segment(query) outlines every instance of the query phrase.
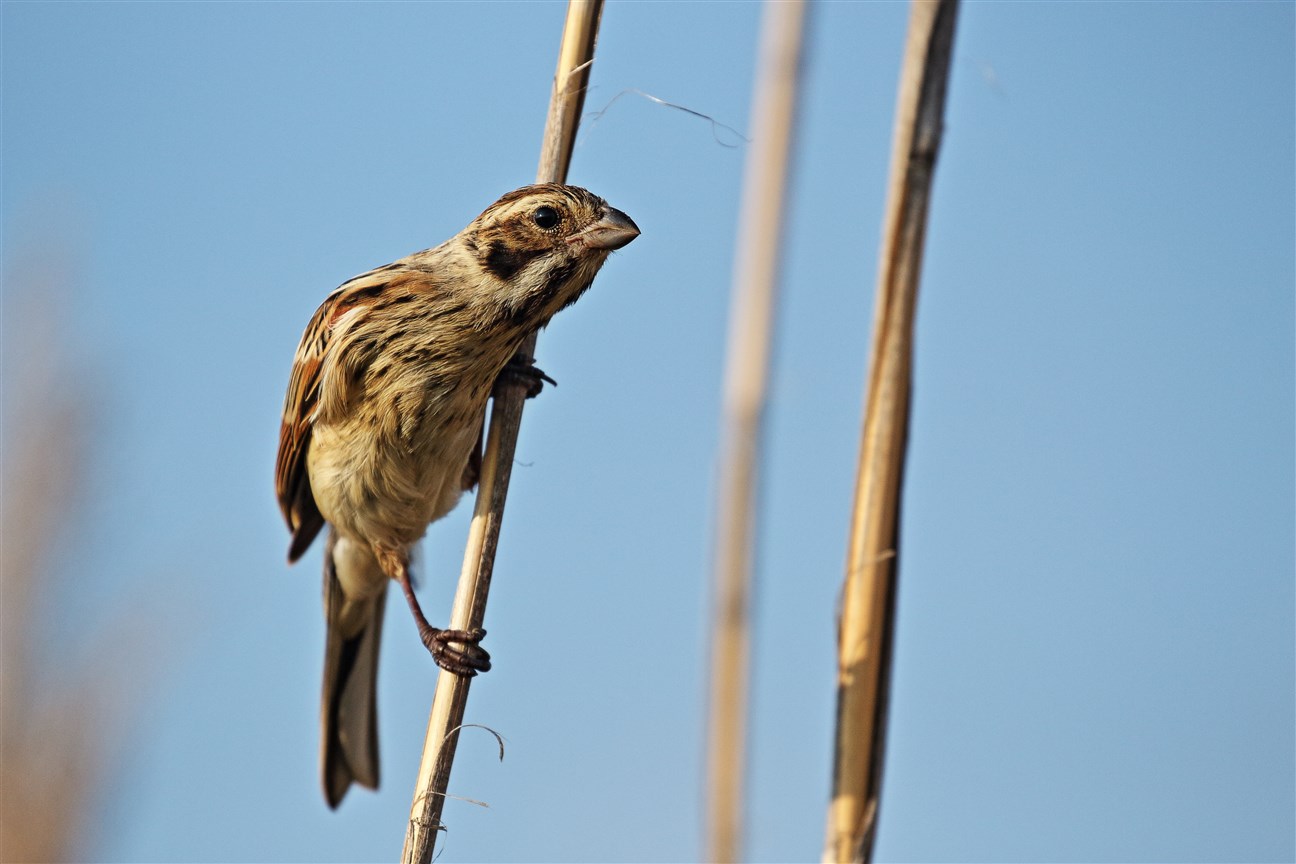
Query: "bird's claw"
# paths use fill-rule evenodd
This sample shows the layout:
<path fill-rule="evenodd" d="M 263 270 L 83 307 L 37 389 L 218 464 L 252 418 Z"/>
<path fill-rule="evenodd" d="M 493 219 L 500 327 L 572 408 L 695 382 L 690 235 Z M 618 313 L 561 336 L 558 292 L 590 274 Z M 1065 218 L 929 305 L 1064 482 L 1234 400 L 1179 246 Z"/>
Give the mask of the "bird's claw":
<path fill-rule="evenodd" d="M 431 628 L 423 636 L 423 641 L 439 667 L 467 679 L 491 669 L 490 654 L 479 645 L 487 632 L 481 628 L 475 628 L 469 631 Z"/>
<path fill-rule="evenodd" d="M 495 385 L 495 392 L 498 396 L 501 387 L 511 385 L 517 385 L 525 388 L 526 398 L 533 398 L 541 392 L 545 382 L 557 387 L 557 382 L 534 365 L 534 359 L 526 358 L 519 354 L 514 356 L 500 372 Z"/>

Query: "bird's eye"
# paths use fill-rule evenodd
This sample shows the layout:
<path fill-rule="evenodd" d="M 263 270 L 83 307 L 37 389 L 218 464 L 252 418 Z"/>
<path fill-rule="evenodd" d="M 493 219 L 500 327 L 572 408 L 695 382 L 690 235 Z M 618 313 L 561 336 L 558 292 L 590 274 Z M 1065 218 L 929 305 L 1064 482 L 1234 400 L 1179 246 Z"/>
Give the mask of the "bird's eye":
<path fill-rule="evenodd" d="M 559 214 L 554 208 L 547 206 L 541 206 L 534 211 L 533 216 L 533 220 L 536 225 L 542 229 L 547 230 L 551 229 L 557 226 L 559 222 Z"/>

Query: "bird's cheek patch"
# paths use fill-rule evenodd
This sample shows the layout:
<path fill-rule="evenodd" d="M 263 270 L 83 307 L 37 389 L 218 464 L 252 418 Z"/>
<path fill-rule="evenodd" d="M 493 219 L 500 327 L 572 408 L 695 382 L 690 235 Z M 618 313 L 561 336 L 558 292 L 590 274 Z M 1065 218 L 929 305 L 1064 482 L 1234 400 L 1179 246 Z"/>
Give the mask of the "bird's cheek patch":
<path fill-rule="evenodd" d="M 483 262 L 486 269 L 502 281 L 509 281 L 530 262 L 543 253 L 542 249 L 525 249 L 510 245 L 502 241 L 495 241 L 490 244 L 486 257 Z"/>

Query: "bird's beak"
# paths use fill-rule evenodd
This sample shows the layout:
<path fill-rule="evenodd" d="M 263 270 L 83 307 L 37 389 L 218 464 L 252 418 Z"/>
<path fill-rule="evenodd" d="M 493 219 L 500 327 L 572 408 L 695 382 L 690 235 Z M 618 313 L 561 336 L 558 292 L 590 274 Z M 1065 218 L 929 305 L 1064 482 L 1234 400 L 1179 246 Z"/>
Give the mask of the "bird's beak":
<path fill-rule="evenodd" d="M 611 251 L 621 248 L 639 236 L 640 232 L 636 224 L 624 213 L 608 206 L 598 221 L 570 238 L 568 242 L 579 242 L 588 248 Z"/>

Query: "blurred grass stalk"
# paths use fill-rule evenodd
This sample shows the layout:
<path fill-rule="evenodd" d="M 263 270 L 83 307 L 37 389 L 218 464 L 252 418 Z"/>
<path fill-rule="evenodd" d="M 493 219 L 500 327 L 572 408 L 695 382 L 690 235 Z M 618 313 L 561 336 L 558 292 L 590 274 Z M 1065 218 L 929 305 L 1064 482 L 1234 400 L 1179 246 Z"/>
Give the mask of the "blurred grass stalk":
<path fill-rule="evenodd" d="M 761 449 L 762 423 L 768 386 L 782 238 L 804 48 L 807 0 L 767 0 L 763 16 L 761 43 L 753 101 L 752 145 L 746 165 L 735 262 L 724 397 L 714 582 L 708 745 L 707 861 L 732 862 L 740 858 L 744 824 L 744 792 L 749 672 L 753 555 L 758 489 L 757 464 Z"/>
<path fill-rule="evenodd" d="M 106 679 L 65 653 L 53 667 L 41 662 L 48 637 L 31 626 L 40 622 L 42 601 L 57 601 L 74 586 L 51 571 L 51 560 L 61 540 L 62 521 L 81 491 L 82 429 L 75 406 L 50 386 L 20 405 L 22 419 L 5 429 L 3 517 L 0 521 L 0 686 L 0 862 L 36 862 L 71 860 L 87 837 L 90 803 L 98 791 L 112 731 L 96 717 L 95 707 L 106 700 Z"/>
<path fill-rule="evenodd" d="M 883 235 L 867 396 L 839 631 L 838 700 L 833 785 L 823 857 L 824 862 L 865 862 L 871 860 L 878 815 L 894 622 L 900 496 L 908 432 L 914 316 L 932 181 L 941 135 L 958 0 L 913 0 L 899 90 L 885 225 Z"/>
<path fill-rule="evenodd" d="M 462 568 L 449 623 L 451 629 L 473 629 L 482 625 L 525 397 L 523 387 L 511 387 L 493 399 L 483 465 Z M 471 680 L 440 670 L 402 854 L 405 864 L 429 864 L 437 835 L 442 826 L 441 817 Z M 565 183 L 589 78 L 602 8 L 602 0 L 569 0 L 536 181 Z M 530 335 L 518 352 L 528 358 L 534 357 L 536 334 Z"/>
<path fill-rule="evenodd" d="M 9 256 L 5 264 L 3 388 L 6 413 L 2 433 L 2 504 L 0 516 L 0 862 L 82 861 L 93 843 L 91 830 L 96 801 L 103 795 L 106 768 L 121 744 L 121 721 L 134 681 L 122 678 L 121 634 L 114 630 L 95 633 L 99 638 L 116 637 L 108 651 L 78 628 L 74 638 L 53 635 L 50 628 L 78 587 L 76 576 L 59 570 L 61 550 L 76 536 L 75 528 L 85 493 L 89 452 L 86 386 L 82 369 L 67 355 L 73 337 L 63 327 L 71 301 L 66 251 L 43 241 Z"/>

